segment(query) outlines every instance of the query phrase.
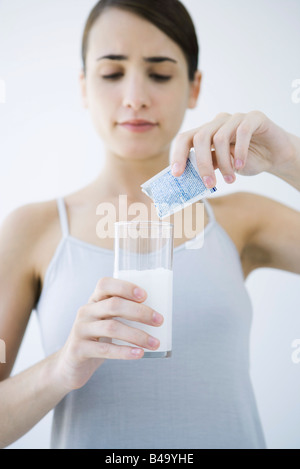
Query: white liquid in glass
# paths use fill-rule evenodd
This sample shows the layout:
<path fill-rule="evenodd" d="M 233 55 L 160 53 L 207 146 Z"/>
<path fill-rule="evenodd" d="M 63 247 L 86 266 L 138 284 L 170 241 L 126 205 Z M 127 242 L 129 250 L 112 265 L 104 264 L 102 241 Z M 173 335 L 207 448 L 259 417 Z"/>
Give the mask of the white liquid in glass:
<path fill-rule="evenodd" d="M 157 269 L 141 270 L 123 270 L 114 272 L 114 278 L 128 281 L 144 289 L 147 293 L 147 298 L 142 304 L 147 305 L 164 316 L 164 321 L 162 325 L 157 327 L 141 323 L 118 318 L 123 323 L 142 330 L 154 337 L 160 340 L 160 347 L 154 351 L 150 349 L 144 349 L 145 353 L 150 352 L 152 356 L 157 352 L 168 352 L 172 350 L 172 311 L 173 289 L 173 273 L 170 269 L 158 268 Z M 114 339 L 113 343 L 120 345 L 129 345 L 126 342 Z"/>

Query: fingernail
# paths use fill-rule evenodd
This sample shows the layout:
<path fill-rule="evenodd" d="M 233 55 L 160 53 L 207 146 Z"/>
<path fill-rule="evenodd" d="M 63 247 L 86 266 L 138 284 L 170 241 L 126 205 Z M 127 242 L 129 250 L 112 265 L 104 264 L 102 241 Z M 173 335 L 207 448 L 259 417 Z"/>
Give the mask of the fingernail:
<path fill-rule="evenodd" d="M 240 169 L 242 168 L 244 163 L 243 162 L 242 160 L 238 159 L 235 161 L 235 167 L 236 169 Z"/>
<path fill-rule="evenodd" d="M 225 175 L 224 178 L 225 182 L 231 184 L 229 183 L 233 183 L 235 178 L 231 175 Z"/>
<path fill-rule="evenodd" d="M 154 312 L 152 317 L 153 323 L 157 324 L 161 324 L 163 322 L 163 318 L 164 319 L 162 315 L 156 312 Z"/>
<path fill-rule="evenodd" d="M 202 179 L 206 187 L 212 187 L 214 186 L 214 182 L 212 178 L 209 176 L 204 176 Z"/>
<path fill-rule="evenodd" d="M 148 340 L 148 345 L 152 348 L 156 348 L 159 344 L 160 343 L 159 340 L 153 337 L 149 337 Z"/>
<path fill-rule="evenodd" d="M 134 295 L 137 299 L 141 299 L 145 297 L 145 291 L 139 288 L 135 288 L 134 291 Z"/>
<path fill-rule="evenodd" d="M 177 174 L 180 170 L 180 164 L 178 163 L 174 163 L 172 167 L 172 173 L 173 175 Z"/>

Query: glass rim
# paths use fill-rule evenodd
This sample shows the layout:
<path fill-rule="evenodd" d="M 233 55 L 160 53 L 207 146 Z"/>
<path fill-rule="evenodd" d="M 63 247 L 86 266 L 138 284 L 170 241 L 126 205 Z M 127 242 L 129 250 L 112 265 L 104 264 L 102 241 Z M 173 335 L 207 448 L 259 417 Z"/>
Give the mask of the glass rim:
<path fill-rule="evenodd" d="M 160 221 L 131 221 L 127 222 L 114 222 L 114 226 L 124 226 L 138 224 L 149 226 L 149 225 L 156 226 L 166 227 L 170 227 L 174 228 L 174 224 L 166 222 Z"/>

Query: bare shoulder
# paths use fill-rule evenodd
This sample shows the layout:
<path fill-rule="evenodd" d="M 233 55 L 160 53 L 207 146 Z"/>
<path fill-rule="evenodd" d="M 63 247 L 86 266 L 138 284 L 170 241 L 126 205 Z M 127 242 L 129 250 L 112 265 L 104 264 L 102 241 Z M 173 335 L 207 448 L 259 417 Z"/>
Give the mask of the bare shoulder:
<path fill-rule="evenodd" d="M 56 203 L 51 201 L 47 202 L 24 205 L 12 211 L 0 225 L 0 337 L 5 340 L 7 355 L 7 363 L 0 370 L 0 381 L 9 376 L 19 349 L 30 315 L 38 300 L 41 289 L 41 269 L 51 256 L 59 235 L 59 224 L 57 220 Z"/>
<path fill-rule="evenodd" d="M 234 243 L 240 256 L 245 278 L 254 269 L 268 264 L 268 253 L 258 244 L 253 243 L 256 233 L 260 232 L 267 216 L 277 203 L 271 199 L 257 194 L 246 192 L 238 192 L 210 199 L 211 204 L 217 221 L 227 233 Z"/>
<path fill-rule="evenodd" d="M 21 242 L 22 246 L 30 248 L 31 253 L 34 248 L 33 243 L 37 241 L 43 233 L 45 233 L 54 222 L 57 222 L 57 208 L 55 199 L 50 201 L 34 203 L 21 206 L 15 209 L 6 217 L 1 226 L 1 232 L 2 236 L 7 237 L 7 241 L 16 242 Z"/>
<path fill-rule="evenodd" d="M 50 201 L 31 203 L 18 207 L 8 214 L 3 223 L 2 224 L 2 228 L 5 224 L 5 227 L 11 229 L 25 229 L 27 234 L 34 233 L 37 229 L 39 230 L 44 227 L 47 221 L 51 221 L 51 218 L 57 214 L 56 208 L 56 204 L 55 200 L 50 200 Z"/>
<path fill-rule="evenodd" d="M 50 256 L 60 236 L 61 236 L 56 202 L 54 199 L 49 201 L 27 204 L 14 209 L 5 219 L 0 227 L 0 252 L 1 258 L 16 258 L 20 269 L 23 267 L 29 270 L 34 277 L 38 278 L 40 274 L 42 264 L 45 258 Z"/>
<path fill-rule="evenodd" d="M 285 214 L 293 213 L 298 213 L 282 203 L 268 197 L 254 193 L 244 192 L 237 192 L 209 200 L 215 212 L 216 218 L 226 227 L 228 226 L 238 230 L 245 231 L 245 234 L 251 236 L 262 229 L 266 224 L 270 225 L 271 219 L 274 224 Z"/>
<path fill-rule="evenodd" d="M 243 192 L 236 192 L 224 196 L 213 198 L 209 200 L 212 206 L 217 221 L 232 239 L 235 243 L 240 255 L 252 232 L 256 229 L 259 222 L 258 212 L 260 207 L 262 197 L 253 193 Z"/>

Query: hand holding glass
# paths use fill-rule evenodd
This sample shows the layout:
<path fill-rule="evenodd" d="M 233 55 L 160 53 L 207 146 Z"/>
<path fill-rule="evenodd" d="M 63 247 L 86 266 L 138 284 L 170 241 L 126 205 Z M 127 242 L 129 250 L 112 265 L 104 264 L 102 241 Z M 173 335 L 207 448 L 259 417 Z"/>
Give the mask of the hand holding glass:
<path fill-rule="evenodd" d="M 129 281 L 144 289 L 147 293 L 147 298 L 143 303 L 164 316 L 164 323 L 158 328 L 145 324 L 119 319 L 123 323 L 142 330 L 160 340 L 160 347 L 155 351 L 144 350 L 144 358 L 166 358 L 171 356 L 172 346 L 172 311 L 173 289 L 173 225 L 165 222 L 136 221 L 134 222 L 119 222 L 115 224 L 115 253 L 114 278 Z M 114 339 L 113 343 L 120 345 L 128 345 L 128 343 Z"/>

